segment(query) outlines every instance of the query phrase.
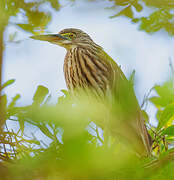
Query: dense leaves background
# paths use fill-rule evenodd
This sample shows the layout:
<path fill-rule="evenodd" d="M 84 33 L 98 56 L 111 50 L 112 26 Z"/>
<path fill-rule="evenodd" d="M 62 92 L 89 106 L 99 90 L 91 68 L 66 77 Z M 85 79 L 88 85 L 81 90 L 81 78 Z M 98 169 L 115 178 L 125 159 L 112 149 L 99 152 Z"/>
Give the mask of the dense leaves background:
<path fill-rule="evenodd" d="M 89 99 L 84 96 L 79 100 L 71 98 L 67 91 L 63 90 L 64 96 L 59 98 L 56 105 L 52 105 L 49 101 L 51 95 L 46 87 L 38 86 L 33 98 L 33 103 L 28 106 L 16 106 L 17 102 L 21 94 L 17 94 L 9 103 L 5 89 L 9 86 L 13 86 L 16 80 L 12 79 L 1 85 L 0 108 L 0 124 L 1 128 L 0 141 L 0 157 L 1 161 L 0 165 L 1 179 L 95 179 L 170 179 L 174 178 L 173 164 L 174 154 L 173 150 L 174 136 L 174 127 L 173 123 L 174 117 L 174 84 L 172 71 L 171 79 L 160 85 L 156 85 L 151 89 L 156 95 L 152 97 L 150 93 L 144 101 L 153 103 L 157 110 L 156 118 L 158 125 L 154 128 L 148 121 L 148 115 L 144 111 L 147 127 L 153 139 L 153 153 L 152 157 L 146 158 L 140 158 L 136 156 L 128 146 L 118 142 L 116 138 L 104 133 L 102 124 L 103 118 L 107 113 L 104 106 L 93 99 L 93 103 L 89 103 Z M 148 0 L 144 1 L 132 0 L 110 0 L 112 3 L 112 7 L 106 7 L 114 9 L 116 13 L 110 17 L 115 19 L 119 16 L 125 16 L 134 23 L 139 23 L 139 29 L 149 33 L 153 33 L 162 29 L 171 35 L 174 35 L 173 20 L 173 15 L 174 4 L 172 0 L 156 0 L 152 1 Z M 0 73 L 2 76 L 2 70 L 4 43 L 3 39 L 6 28 L 11 21 L 11 17 L 18 19 L 20 14 L 24 18 L 14 25 L 27 32 L 34 33 L 43 33 L 46 26 L 51 20 L 51 13 L 41 9 L 46 5 L 57 11 L 61 8 L 60 2 L 56 0 L 21 1 L 15 0 L 1 0 L 0 9 L 1 14 L 0 19 Z M 35 134 L 29 130 L 35 127 L 44 138 L 40 139 Z M 9 129 L 8 124 L 11 122 L 16 123 L 17 130 Z M 16 34 L 10 34 L 8 39 L 13 42 Z M 133 85 L 133 74 L 130 79 Z M 115 111 L 111 116 L 115 117 Z M 75 4 L 79 1 L 73 1 Z M 120 107 L 114 107 L 116 110 Z M 173 69 L 171 64 L 171 70 Z"/>

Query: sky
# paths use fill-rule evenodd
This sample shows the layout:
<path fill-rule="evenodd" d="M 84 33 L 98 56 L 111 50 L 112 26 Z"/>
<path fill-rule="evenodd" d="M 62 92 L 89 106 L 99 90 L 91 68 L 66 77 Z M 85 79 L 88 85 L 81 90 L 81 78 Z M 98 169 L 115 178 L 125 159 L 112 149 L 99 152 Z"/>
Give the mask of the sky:
<path fill-rule="evenodd" d="M 47 30 L 53 33 L 56 33 L 65 28 L 78 28 L 88 33 L 95 42 L 104 48 L 104 49 L 119 65 L 128 78 L 132 71 L 136 70 L 135 79 L 135 90 L 139 103 L 142 103 L 144 95 L 148 93 L 151 88 L 156 84 L 161 84 L 170 77 L 169 58 L 174 59 L 174 54 L 173 48 L 174 46 L 174 37 L 168 36 L 166 32 L 162 31 L 155 33 L 157 34 L 150 35 L 138 29 L 138 25 L 131 23 L 127 18 L 121 17 L 112 19 L 108 17 L 114 14 L 114 10 L 104 8 L 112 5 L 112 3 L 108 4 L 99 1 L 88 3 L 84 1 L 78 1 L 78 3 L 67 3 L 67 1 L 63 1 L 63 7 L 59 12 L 52 11 L 52 20 L 49 24 Z M 6 31 L 5 42 L 6 40 L 4 58 L 4 73 L 3 80 L 5 81 L 12 78 L 16 79 L 16 83 L 6 89 L 9 100 L 18 93 L 22 94 L 18 104 L 26 105 L 31 103 L 33 95 L 38 85 L 43 85 L 47 87 L 52 95 L 54 103 L 56 101 L 58 96 L 62 95 L 60 89 L 67 89 L 64 78 L 63 69 L 63 64 L 66 51 L 64 48 L 51 44 L 47 42 L 37 41 L 29 38 L 30 34 L 23 31 L 12 25 L 9 25 Z M 16 44 L 7 42 L 9 33 L 13 33 L 17 30 L 17 39 L 21 41 L 20 43 Z M 154 108 L 149 104 L 147 111 L 150 115 L 152 120 L 154 120 L 155 112 Z"/>

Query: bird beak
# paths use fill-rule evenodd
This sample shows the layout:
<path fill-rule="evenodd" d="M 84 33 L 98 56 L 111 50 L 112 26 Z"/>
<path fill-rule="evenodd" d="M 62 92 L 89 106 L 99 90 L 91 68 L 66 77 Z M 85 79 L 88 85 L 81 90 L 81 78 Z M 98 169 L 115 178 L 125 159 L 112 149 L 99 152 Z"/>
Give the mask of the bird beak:
<path fill-rule="evenodd" d="M 46 35 L 41 35 L 31 36 L 30 38 L 37 40 L 46 41 L 51 42 L 55 42 L 63 40 L 67 40 L 69 39 L 59 34 L 48 34 Z"/>

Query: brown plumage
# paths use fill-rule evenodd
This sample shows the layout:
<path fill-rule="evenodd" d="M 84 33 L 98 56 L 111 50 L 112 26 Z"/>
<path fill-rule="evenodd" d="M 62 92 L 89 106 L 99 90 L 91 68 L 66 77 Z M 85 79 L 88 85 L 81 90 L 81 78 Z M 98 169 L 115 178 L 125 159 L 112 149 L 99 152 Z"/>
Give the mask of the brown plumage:
<path fill-rule="evenodd" d="M 134 147 L 136 149 L 136 145 L 141 147 L 136 151 L 146 151 L 147 154 L 150 154 L 151 144 L 151 139 L 144 124 L 144 122 L 141 111 L 133 91 L 133 89 L 118 65 L 113 61 L 111 57 L 104 52 L 103 48 L 98 45 L 91 39 L 89 35 L 82 31 L 78 29 L 65 29 L 56 34 L 35 36 L 31 38 L 47 41 L 62 46 L 67 49 L 67 53 L 65 57 L 64 66 L 64 73 L 67 86 L 70 91 L 73 92 L 79 89 L 90 89 L 94 92 L 101 98 L 107 98 L 108 94 L 110 94 L 112 98 L 112 102 L 110 101 L 111 107 L 115 107 L 114 104 L 116 102 L 120 104 L 121 108 L 125 110 L 127 114 L 124 118 L 130 119 L 123 124 L 123 128 L 125 132 L 120 132 L 123 130 L 116 130 L 117 132 L 116 133 L 123 135 L 132 144 L 136 144 Z M 113 127 L 110 128 L 113 133 L 115 130 L 114 128 L 118 123 L 112 121 L 111 123 Z"/>
<path fill-rule="evenodd" d="M 74 29 L 65 29 L 58 34 L 60 34 L 75 33 L 76 37 L 76 40 L 70 44 L 69 43 L 67 48 L 66 46 L 64 47 L 68 49 L 65 59 L 64 64 L 64 71 L 66 83 L 69 89 L 73 90 L 80 87 L 84 88 L 89 87 L 96 90 L 98 92 L 105 94 L 106 88 L 112 84 L 113 70 L 112 72 L 111 64 L 107 61 L 101 61 L 99 56 L 98 55 L 102 49 L 99 45 L 95 44 L 89 36 L 85 33 L 80 30 Z M 72 46 L 72 48 L 70 47 L 68 46 Z"/>

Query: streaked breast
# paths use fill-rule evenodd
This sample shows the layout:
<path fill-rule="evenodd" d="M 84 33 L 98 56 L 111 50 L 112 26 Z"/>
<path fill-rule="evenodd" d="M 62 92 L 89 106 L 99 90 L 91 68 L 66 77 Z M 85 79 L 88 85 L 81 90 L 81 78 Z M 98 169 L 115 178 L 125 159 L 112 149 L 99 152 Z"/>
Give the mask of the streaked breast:
<path fill-rule="evenodd" d="M 90 88 L 96 91 L 97 93 L 101 93 L 105 94 L 105 92 L 110 83 L 111 70 L 111 66 L 103 60 L 98 56 L 96 51 L 94 51 L 91 49 L 86 49 L 78 47 L 77 47 L 68 51 L 65 58 L 64 65 L 64 73 L 66 82 L 68 89 L 72 90 L 80 88 Z"/>

